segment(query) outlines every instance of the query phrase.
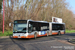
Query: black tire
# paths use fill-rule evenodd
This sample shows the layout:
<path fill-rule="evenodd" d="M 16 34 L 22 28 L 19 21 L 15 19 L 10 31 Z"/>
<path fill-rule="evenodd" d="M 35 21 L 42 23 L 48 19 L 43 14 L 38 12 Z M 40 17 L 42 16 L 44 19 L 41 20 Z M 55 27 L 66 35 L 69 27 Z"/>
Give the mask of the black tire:
<path fill-rule="evenodd" d="M 49 32 L 47 32 L 47 38 L 49 36 Z"/>
<path fill-rule="evenodd" d="M 47 32 L 47 38 L 49 36 Z"/>
<path fill-rule="evenodd" d="M 60 31 L 59 33 L 58 31 L 58 35 L 61 35 Z"/>

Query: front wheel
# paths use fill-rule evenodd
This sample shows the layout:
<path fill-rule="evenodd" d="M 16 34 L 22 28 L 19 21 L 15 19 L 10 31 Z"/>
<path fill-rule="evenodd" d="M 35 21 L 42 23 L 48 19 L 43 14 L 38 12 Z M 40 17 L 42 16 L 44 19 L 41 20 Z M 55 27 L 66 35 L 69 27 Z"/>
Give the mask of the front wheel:
<path fill-rule="evenodd" d="M 34 39 L 38 38 L 37 37 L 37 34 L 34 34 Z"/>

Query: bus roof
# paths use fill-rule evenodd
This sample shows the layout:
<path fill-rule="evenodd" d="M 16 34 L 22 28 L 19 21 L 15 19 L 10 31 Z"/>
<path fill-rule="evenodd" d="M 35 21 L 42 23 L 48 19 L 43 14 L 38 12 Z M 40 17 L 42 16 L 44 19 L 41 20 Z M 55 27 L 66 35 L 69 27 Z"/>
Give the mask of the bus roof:
<path fill-rule="evenodd" d="M 54 22 L 50 22 L 48 23 L 57 24 L 66 24 L 64 23 L 60 23 Z"/>
<path fill-rule="evenodd" d="M 16 21 L 27 21 L 25 20 L 13 20 Z"/>
<path fill-rule="evenodd" d="M 64 24 L 66 23 L 62 23 L 52 22 L 42 21 L 38 21 L 30 20 L 28 21 L 36 22 L 47 23 L 59 24 Z"/>
<path fill-rule="evenodd" d="M 48 23 L 59 24 L 64 24 L 66 23 L 61 23 L 53 22 L 41 21 L 35 21 L 30 19 L 28 20 L 27 21 L 35 22 L 44 23 Z M 25 21 L 27 20 L 13 20 L 16 21 Z"/>
<path fill-rule="evenodd" d="M 35 22 L 44 23 L 48 23 L 50 22 L 44 21 L 40 21 L 28 20 L 28 21 Z"/>

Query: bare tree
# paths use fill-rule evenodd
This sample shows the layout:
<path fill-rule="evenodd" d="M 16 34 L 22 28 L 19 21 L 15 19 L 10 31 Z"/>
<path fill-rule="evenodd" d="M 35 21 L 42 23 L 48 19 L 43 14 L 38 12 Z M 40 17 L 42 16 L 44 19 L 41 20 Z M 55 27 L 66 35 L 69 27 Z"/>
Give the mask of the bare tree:
<path fill-rule="evenodd" d="M 64 23 L 66 23 L 67 30 L 68 29 L 74 29 L 75 27 L 75 26 L 71 24 L 74 23 L 75 24 L 73 21 L 75 21 L 74 17 L 71 17 L 75 15 L 69 10 L 68 9 L 68 2 L 67 4 L 66 0 L 5 0 L 5 27 L 6 25 L 5 29 L 8 30 L 9 30 L 9 25 L 8 27 L 9 22 L 11 22 L 15 20 L 25 20 L 29 19 L 36 20 L 42 20 L 50 22 L 52 21 L 52 16 L 58 17 L 62 18 Z"/>

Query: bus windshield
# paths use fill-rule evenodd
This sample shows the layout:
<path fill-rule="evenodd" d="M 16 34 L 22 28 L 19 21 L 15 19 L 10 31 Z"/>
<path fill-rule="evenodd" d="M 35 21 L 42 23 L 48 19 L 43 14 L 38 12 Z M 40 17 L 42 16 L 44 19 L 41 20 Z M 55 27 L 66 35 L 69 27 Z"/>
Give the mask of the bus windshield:
<path fill-rule="evenodd" d="M 16 23 L 14 23 L 13 32 L 16 33 L 26 33 L 27 31 L 27 23 L 26 22 L 22 23 L 22 21 L 20 24 L 20 20 L 18 24 L 18 22 Z"/>
<path fill-rule="evenodd" d="M 27 29 L 27 24 L 14 24 L 14 28 L 13 32 L 20 33 L 26 33 L 27 32 L 26 27 Z"/>

